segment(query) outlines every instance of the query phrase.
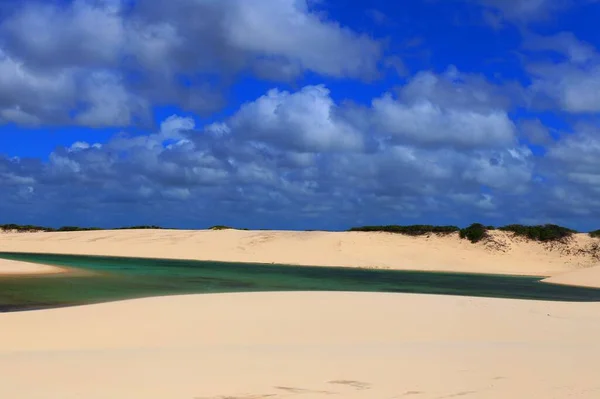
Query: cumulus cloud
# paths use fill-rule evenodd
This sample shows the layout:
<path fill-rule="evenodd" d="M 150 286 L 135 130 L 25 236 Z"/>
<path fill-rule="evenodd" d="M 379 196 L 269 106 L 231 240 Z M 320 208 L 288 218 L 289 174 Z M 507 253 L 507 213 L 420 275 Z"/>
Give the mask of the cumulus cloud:
<path fill-rule="evenodd" d="M 360 151 L 363 147 L 363 138 L 360 132 L 355 128 L 339 114 L 337 107 L 329 95 L 329 90 L 323 86 L 306 86 L 298 92 L 291 93 L 274 89 L 258 99 L 252 102 L 244 104 L 236 114 L 224 125 L 213 125 L 208 127 L 209 131 L 225 131 L 242 139 L 265 141 L 276 144 L 281 147 L 301 152 L 350 151 Z"/>
<path fill-rule="evenodd" d="M 564 32 L 551 36 L 530 36 L 525 43 L 525 49 L 537 52 L 549 52 L 563 57 L 563 61 L 529 62 L 526 68 L 532 77 L 532 84 L 528 87 L 530 101 L 533 106 L 540 108 L 558 108 L 566 112 L 579 114 L 600 112 L 600 55 L 595 47 L 579 40 L 571 33 Z"/>
<path fill-rule="evenodd" d="M 306 86 L 292 93 L 275 89 L 242 106 L 229 117 L 204 126 L 197 126 L 193 119 L 174 115 L 165 119 L 154 133 L 145 135 L 121 133 L 101 145 L 79 141 L 66 148 L 57 148 L 45 162 L 35 160 L 29 167 L 4 159 L 1 164 L 0 175 L 11 180 L 12 188 L 0 194 L 7 205 L 4 210 L 13 212 L 21 207 L 23 187 L 32 187 L 31 198 L 48 209 L 68 206 L 74 217 L 96 224 L 92 210 L 100 210 L 110 220 L 164 224 L 166 215 L 191 223 L 213 224 L 226 223 L 256 227 L 257 218 L 270 227 L 318 226 L 327 219 L 327 226 L 347 227 L 352 224 L 424 217 L 429 214 L 441 215 L 457 224 L 464 215 L 493 216 L 506 207 L 507 196 L 529 192 L 536 162 L 527 148 L 518 145 L 512 125 L 497 129 L 492 115 L 503 115 L 502 98 L 483 89 L 497 90 L 477 79 L 454 71 L 448 76 L 422 76 L 398 89 L 398 96 L 384 116 L 377 101 L 388 101 L 384 95 L 367 108 L 335 102 L 326 86 Z M 380 122 L 383 116 L 401 124 L 403 140 L 386 140 L 390 127 Z M 486 135 L 475 136 L 469 117 L 490 126 Z M 439 113 L 424 115 L 416 104 L 427 100 Z M 450 120 L 456 125 L 450 129 L 445 125 L 442 134 L 437 130 Z M 130 209 L 130 216 L 119 216 L 122 209 Z M 447 115 L 463 115 L 454 121 Z M 468 111 L 470 101 L 476 111 Z M 434 124 L 425 121 L 437 118 Z"/>
<path fill-rule="evenodd" d="M 578 129 L 578 131 L 565 137 L 549 147 L 547 157 L 549 161 L 561 164 L 560 173 L 565 175 L 570 179 L 582 183 L 588 183 L 596 189 L 600 190 L 600 130 L 596 127 L 585 126 Z"/>
<path fill-rule="evenodd" d="M 584 64 L 588 62 L 593 61 L 598 58 L 597 50 L 591 44 L 580 41 L 572 32 L 560 32 L 554 35 L 544 36 L 528 33 L 524 39 L 523 47 L 528 50 L 547 51 L 557 53 L 563 55 L 570 62 L 576 64 Z"/>
<path fill-rule="evenodd" d="M 304 0 L 284 0 L 273 2 L 254 0 L 178 0 L 168 3 L 156 0 L 131 3 L 124 0 L 101 1 L 77 0 L 66 4 L 26 1 L 1 17 L 0 26 L 0 113 L 1 121 L 23 124 L 48 123 L 62 124 L 69 123 L 90 126 L 125 126 L 149 120 L 150 105 L 175 104 L 184 109 L 201 112 L 214 110 L 222 105 L 222 86 L 239 71 L 250 71 L 262 78 L 291 81 L 307 71 L 334 78 L 347 77 L 370 79 L 377 75 L 377 66 L 382 50 L 378 42 L 327 19 Z"/>
<path fill-rule="evenodd" d="M 391 135 L 397 141 L 433 146 L 450 146 L 466 148 L 499 147 L 512 145 L 515 140 L 515 128 L 505 109 L 507 103 L 501 94 L 501 90 L 478 77 L 464 74 L 452 67 L 440 76 L 427 71 L 419 73 L 400 89 L 397 98 L 388 93 L 372 102 L 374 123 L 380 133 Z"/>
<path fill-rule="evenodd" d="M 581 67 L 569 64 L 553 65 L 533 65 L 529 67 L 530 73 L 535 77 L 530 89 L 533 104 L 542 108 L 552 108 L 556 106 L 562 110 L 572 113 L 594 113 L 600 111 L 600 64 Z"/>
<path fill-rule="evenodd" d="M 565 135 L 548 146 L 546 156 L 538 160 L 537 173 L 542 177 L 536 188 L 538 194 L 531 205 L 539 209 L 538 215 L 541 219 L 563 221 L 576 220 L 592 229 L 596 228 L 594 222 L 600 210 L 600 202 L 597 197 L 600 192 L 600 132 L 597 127 L 589 125 L 577 126 L 574 132 Z"/>
<path fill-rule="evenodd" d="M 427 70 L 410 75 L 403 55 L 384 54 L 383 43 L 328 18 L 317 0 L 175 0 L 171 1 L 81 0 L 59 2 L 17 1 L 0 15 L 0 123 L 27 126 L 69 125 L 125 128 L 100 144 L 82 137 L 37 159 L 0 157 L 0 219 L 24 214 L 17 222 L 106 225 L 147 223 L 191 227 L 222 223 L 250 227 L 344 228 L 355 224 L 429 221 L 460 224 L 467 220 L 510 222 L 535 219 L 546 222 L 586 220 L 600 211 L 600 163 L 600 132 L 592 123 L 600 108 L 600 56 L 597 48 L 568 32 L 544 36 L 529 32 L 530 25 L 574 4 L 571 0 L 475 0 L 498 29 L 507 22 L 519 24 L 523 39 L 522 54 L 530 84 L 494 83 L 484 75 L 462 72 L 452 65 L 443 72 Z M 386 88 L 355 103 L 331 92 L 339 84 L 317 84 L 325 79 L 352 79 L 366 81 L 379 77 L 378 65 L 394 71 L 400 86 Z M 229 86 L 239 75 L 265 80 L 273 88 L 205 120 L 204 114 L 224 107 Z M 543 123 L 536 110 L 559 110 L 558 116 L 588 121 L 567 134 Z M 194 117 L 172 115 L 153 127 L 153 108 L 167 105 Z M 311 84 L 297 88 L 303 74 Z M 371 12 L 371 17 L 386 25 L 379 13 Z M 142 130 L 127 127 L 143 125 Z"/>

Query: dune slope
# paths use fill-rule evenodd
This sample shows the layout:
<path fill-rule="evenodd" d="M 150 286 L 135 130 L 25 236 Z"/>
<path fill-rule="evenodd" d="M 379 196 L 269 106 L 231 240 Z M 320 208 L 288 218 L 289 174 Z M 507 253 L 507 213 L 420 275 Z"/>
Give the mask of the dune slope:
<path fill-rule="evenodd" d="M 600 304 L 576 304 L 438 296 L 320 292 L 316 293 L 273 293 L 227 294 L 153 298 L 88 306 L 0 315 L 0 397 L 25 398 L 98 399 L 102 398 L 245 399 L 268 398 L 449 398 L 453 397 L 498 398 L 550 397 L 555 398 L 597 398 L 600 394 L 600 381 L 597 377 L 600 355 Z"/>
<path fill-rule="evenodd" d="M 582 269 L 557 275 L 543 280 L 543 282 L 555 284 L 570 285 L 589 287 L 596 288 L 600 288 L 600 266 L 596 266 L 590 268 Z"/>

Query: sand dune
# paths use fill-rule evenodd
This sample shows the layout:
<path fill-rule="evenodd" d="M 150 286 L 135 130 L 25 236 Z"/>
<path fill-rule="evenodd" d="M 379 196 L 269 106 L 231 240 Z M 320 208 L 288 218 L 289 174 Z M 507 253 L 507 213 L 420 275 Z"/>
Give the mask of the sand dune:
<path fill-rule="evenodd" d="M 600 266 L 595 266 L 597 267 L 588 268 L 557 275 L 543 280 L 544 282 L 556 284 L 569 285 L 583 286 L 587 287 L 600 288 Z"/>
<path fill-rule="evenodd" d="M 414 237 L 385 233 L 343 232 L 242 231 L 232 230 L 216 231 L 135 230 L 52 233 L 10 233 L 0 235 L 0 251 L 40 252 L 169 258 L 290 264 L 451 271 L 516 274 L 550 276 L 599 264 L 598 240 L 583 234 L 576 235 L 569 244 L 551 246 L 515 238 L 506 232 L 492 231 L 492 240 L 485 243 L 472 244 L 459 238 L 457 234 L 449 236 Z"/>
<path fill-rule="evenodd" d="M 42 274 L 46 274 L 61 273 L 66 272 L 66 269 L 53 266 L 23 262 L 0 259 L 0 275 L 21 275 Z"/>
<path fill-rule="evenodd" d="M 154 298 L 71 308 L 0 315 L 0 398 L 31 398 L 90 399 L 121 398 L 168 399 L 345 398 L 446 398 L 461 397 L 484 398 L 600 398 L 600 381 L 597 377 L 600 355 L 600 304 L 582 304 L 400 294 L 347 293 L 245 293 Z"/>
<path fill-rule="evenodd" d="M 165 398 L 173 399 L 346 398 L 350 399 L 451 398 L 600 398 L 599 364 L 600 354 L 600 303 L 567 303 L 423 295 L 368 293 L 285 293 L 279 292 L 161 297 L 49 310 L 0 314 L 0 398 L 38 399 Z M 549 282 L 585 284 L 600 280 L 597 264 L 596 241 L 580 234 L 567 245 L 549 246 L 520 240 L 501 232 L 494 232 L 491 241 L 474 245 L 455 236 L 414 238 L 384 233 L 359 233 L 144 230 L 61 233 L 0 234 L 0 251 L 63 253 L 277 263 L 520 274 L 551 276 Z M 0 260 L 0 271 L 37 272 L 56 268 Z"/>

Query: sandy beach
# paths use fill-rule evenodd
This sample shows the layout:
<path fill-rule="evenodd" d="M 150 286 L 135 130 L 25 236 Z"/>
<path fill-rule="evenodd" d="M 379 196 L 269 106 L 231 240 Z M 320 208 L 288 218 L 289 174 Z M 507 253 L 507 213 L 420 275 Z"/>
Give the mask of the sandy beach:
<path fill-rule="evenodd" d="M 67 269 L 48 265 L 39 264 L 1 259 L 0 260 L 0 276 L 3 275 L 14 276 L 27 275 L 50 274 L 63 273 L 67 272 Z"/>
<path fill-rule="evenodd" d="M 0 398 L 97 399 L 113 398 L 178 399 L 338 398 L 446 398 L 461 397 L 484 398 L 599 398 L 600 388 L 597 372 L 600 365 L 600 304 L 582 304 L 400 294 L 342 293 L 254 293 L 250 294 L 224 294 L 153 298 L 71 308 L 6 314 L 0 315 Z"/>
<path fill-rule="evenodd" d="M 600 303 L 571 303 L 407 294 L 307 292 L 191 295 L 140 299 L 76 307 L 0 314 L 0 397 L 31 399 L 171 398 L 175 399 L 344 398 L 534 398 L 599 398 L 600 386 L 596 373 L 600 367 Z M 66 233 L 1 234 L 0 251 L 64 253 L 238 261 L 539 275 L 550 276 L 549 283 L 600 286 L 600 267 L 588 250 L 595 241 L 579 234 L 567 247 L 553 248 L 495 233 L 494 242 L 474 245 L 457 237 L 415 238 L 391 234 L 365 233 L 212 231 L 106 231 Z M 56 268 L 19 262 L 0 261 L 0 274 L 56 272 Z"/>

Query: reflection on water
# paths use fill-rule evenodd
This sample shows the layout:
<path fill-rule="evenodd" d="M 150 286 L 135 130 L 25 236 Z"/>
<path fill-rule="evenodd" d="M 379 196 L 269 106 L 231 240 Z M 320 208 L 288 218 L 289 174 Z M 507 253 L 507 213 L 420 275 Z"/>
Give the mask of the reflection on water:
<path fill-rule="evenodd" d="M 509 276 L 456 273 L 426 272 L 272 265 L 156 259 L 38 254 L 0 253 L 1 258 L 79 268 L 91 273 L 0 278 L 0 311 L 7 311 L 46 308 L 150 296 L 178 294 L 266 291 L 359 291 L 421 293 L 570 301 L 600 301 L 600 289 L 553 285 L 540 282 L 538 277 Z"/>

